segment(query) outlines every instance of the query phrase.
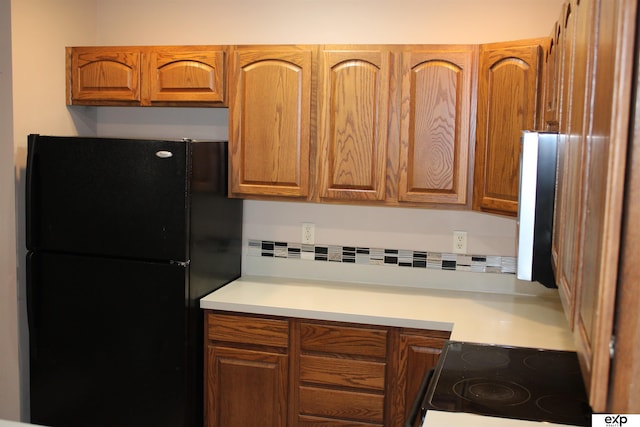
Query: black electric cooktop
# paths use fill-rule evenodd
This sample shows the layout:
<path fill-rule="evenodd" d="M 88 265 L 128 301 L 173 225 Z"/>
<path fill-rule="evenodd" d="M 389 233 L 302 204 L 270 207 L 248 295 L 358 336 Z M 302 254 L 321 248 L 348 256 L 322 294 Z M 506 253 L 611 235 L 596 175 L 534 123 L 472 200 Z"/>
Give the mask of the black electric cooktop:
<path fill-rule="evenodd" d="M 576 352 L 500 346 L 450 341 L 445 346 L 435 371 L 423 404 L 427 410 L 432 409 L 447 411 L 472 413 L 490 416 L 581 426 L 591 426 L 591 412 L 583 383 Z"/>

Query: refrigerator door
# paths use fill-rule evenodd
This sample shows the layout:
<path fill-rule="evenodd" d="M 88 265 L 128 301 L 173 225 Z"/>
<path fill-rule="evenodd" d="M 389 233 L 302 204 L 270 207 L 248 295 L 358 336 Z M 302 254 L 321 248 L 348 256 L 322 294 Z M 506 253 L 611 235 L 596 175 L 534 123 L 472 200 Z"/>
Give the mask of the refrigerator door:
<path fill-rule="evenodd" d="M 72 427 L 183 426 L 187 416 L 187 374 L 185 368 L 186 327 L 185 288 L 186 267 L 181 265 L 44 253 L 30 253 L 28 259 L 28 310 L 30 341 L 31 422 L 42 425 Z"/>
<path fill-rule="evenodd" d="M 135 140 L 98 138 L 57 137 L 30 135 L 28 143 L 27 178 L 27 249 L 155 260 L 173 260 L 184 261 L 188 260 L 189 176 L 190 166 L 189 143 L 174 141 Z"/>

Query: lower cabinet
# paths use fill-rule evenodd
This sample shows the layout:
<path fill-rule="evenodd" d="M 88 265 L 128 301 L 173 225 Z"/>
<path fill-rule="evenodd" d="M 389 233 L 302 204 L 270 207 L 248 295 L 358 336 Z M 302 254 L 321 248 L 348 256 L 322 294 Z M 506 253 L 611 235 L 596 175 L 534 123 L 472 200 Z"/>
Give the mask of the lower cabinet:
<path fill-rule="evenodd" d="M 399 333 L 399 342 L 397 358 L 398 362 L 396 379 L 398 383 L 396 387 L 399 391 L 395 398 L 394 408 L 399 408 L 396 412 L 395 417 L 389 425 L 402 427 L 409 414 L 413 401 L 419 390 L 423 377 L 430 369 L 435 367 L 446 341 L 451 333 L 443 331 L 427 331 L 412 329 L 401 329 Z"/>
<path fill-rule="evenodd" d="M 207 426 L 245 426 L 256 425 L 256 415 L 261 416 L 259 425 L 274 427 L 286 425 L 288 359 L 287 355 L 219 346 L 209 346 L 208 357 L 211 362 L 211 370 L 208 380 L 209 395 L 208 408 L 213 416 L 207 418 Z"/>
<path fill-rule="evenodd" d="M 402 427 L 423 375 L 436 363 L 449 332 L 402 328 L 212 311 L 206 311 L 206 357 L 205 418 L 207 427 L 230 426 L 330 426 L 341 427 L 388 426 Z"/>
<path fill-rule="evenodd" d="M 205 402 L 205 426 L 209 427 L 238 426 L 250 426 L 281 427 L 287 425 L 287 407 L 289 378 L 288 347 L 288 321 L 282 320 L 243 316 L 208 313 L 205 318 L 206 324 Z"/>

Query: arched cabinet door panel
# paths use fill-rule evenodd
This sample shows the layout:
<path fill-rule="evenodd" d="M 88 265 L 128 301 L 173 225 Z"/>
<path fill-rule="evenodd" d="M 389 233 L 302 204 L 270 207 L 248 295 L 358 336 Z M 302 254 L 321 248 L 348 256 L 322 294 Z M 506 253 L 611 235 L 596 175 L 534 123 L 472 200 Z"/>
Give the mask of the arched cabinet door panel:
<path fill-rule="evenodd" d="M 477 50 L 470 46 L 462 46 L 402 52 L 402 100 L 400 125 L 401 133 L 398 200 L 405 202 L 439 203 L 463 205 L 467 203 L 467 194 L 471 129 L 471 112 L 475 105 L 474 82 Z"/>
<path fill-rule="evenodd" d="M 137 104 L 141 99 L 140 81 L 141 61 L 141 52 L 137 49 L 111 48 L 89 48 L 73 48 L 73 54 L 67 57 L 70 61 L 70 83 L 71 89 L 69 102 L 77 104 L 89 101 L 110 101 Z"/>
<path fill-rule="evenodd" d="M 478 84 L 478 95 L 475 164 L 473 209 L 513 216 L 517 214 L 519 179 L 520 138 L 522 130 L 536 130 L 538 99 L 538 90 L 540 70 L 539 64 L 544 40 L 536 39 L 525 41 L 481 45 Z"/>
<path fill-rule="evenodd" d="M 387 128 L 389 119 L 391 52 L 387 50 L 334 50 L 326 48 L 320 52 L 320 79 L 318 122 L 318 162 L 320 199 L 380 201 L 385 199 L 387 145 Z"/>
<path fill-rule="evenodd" d="M 203 47 L 170 47 L 154 50 L 149 53 L 149 66 L 148 70 L 149 82 L 149 101 L 152 103 L 160 101 L 200 101 L 223 102 L 225 93 L 224 88 L 224 51 Z"/>
<path fill-rule="evenodd" d="M 230 153 L 231 167 L 230 188 L 233 195 L 242 195 L 294 197 L 306 197 L 309 191 L 309 162 L 311 90 L 311 49 L 289 47 L 280 49 L 239 49 L 234 53 L 232 69 L 230 104 Z"/>

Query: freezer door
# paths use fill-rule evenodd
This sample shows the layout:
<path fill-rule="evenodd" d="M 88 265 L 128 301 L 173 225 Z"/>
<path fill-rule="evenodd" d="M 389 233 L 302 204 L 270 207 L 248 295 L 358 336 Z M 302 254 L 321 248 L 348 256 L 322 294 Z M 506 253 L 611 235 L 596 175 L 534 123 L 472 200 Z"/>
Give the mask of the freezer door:
<path fill-rule="evenodd" d="M 30 341 L 30 369 L 31 421 L 38 425 L 73 427 L 186 426 L 185 418 L 193 416 L 184 409 L 189 405 L 185 367 L 186 353 L 185 266 L 52 254 L 30 253 L 28 259 L 28 310 Z"/>
<path fill-rule="evenodd" d="M 188 257 L 188 208 L 190 157 L 188 153 L 190 145 L 184 142 L 95 138 L 57 137 L 30 135 L 28 143 L 27 180 L 27 249 L 121 257 L 186 261 Z"/>

